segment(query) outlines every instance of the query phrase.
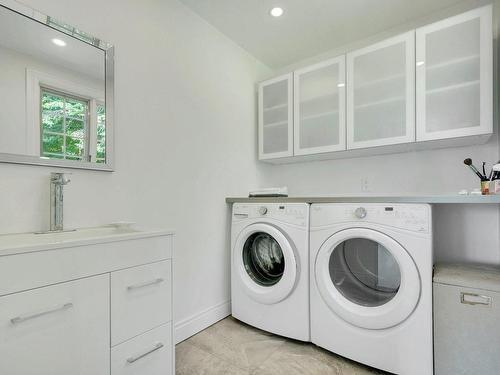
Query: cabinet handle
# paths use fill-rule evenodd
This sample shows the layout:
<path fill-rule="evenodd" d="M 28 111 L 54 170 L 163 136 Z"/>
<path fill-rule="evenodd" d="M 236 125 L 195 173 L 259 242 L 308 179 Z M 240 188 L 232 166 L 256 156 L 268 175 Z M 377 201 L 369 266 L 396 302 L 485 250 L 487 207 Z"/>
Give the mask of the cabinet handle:
<path fill-rule="evenodd" d="M 52 309 L 29 315 L 21 315 L 10 320 L 12 324 L 18 324 L 23 322 L 50 314 L 60 311 L 66 310 L 73 307 L 73 303 L 66 303 L 66 304 L 52 308 Z"/>
<path fill-rule="evenodd" d="M 128 291 L 154 285 L 164 282 L 164 279 L 162 278 L 157 278 L 157 279 L 150 281 L 142 283 L 129 286 L 127 288 Z"/>
<path fill-rule="evenodd" d="M 492 298 L 488 296 L 471 293 L 461 292 L 460 295 L 461 302 L 462 304 L 475 305 L 481 305 L 490 307 L 491 306 Z"/>
<path fill-rule="evenodd" d="M 160 342 L 159 342 L 153 348 L 146 352 L 137 356 L 128 358 L 127 361 L 127 362 L 131 364 L 158 350 L 164 347 L 164 344 Z"/>

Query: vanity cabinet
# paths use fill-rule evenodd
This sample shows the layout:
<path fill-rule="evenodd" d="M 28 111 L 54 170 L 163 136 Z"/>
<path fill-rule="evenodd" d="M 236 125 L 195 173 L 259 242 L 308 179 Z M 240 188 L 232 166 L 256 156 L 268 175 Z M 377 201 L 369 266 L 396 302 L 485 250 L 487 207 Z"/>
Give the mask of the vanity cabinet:
<path fill-rule="evenodd" d="M 172 260 L 173 234 L 169 232 L 142 232 L 134 230 L 114 233 L 100 238 L 80 239 L 86 235 L 84 230 L 74 232 L 75 241 L 60 239 L 71 234 L 48 234 L 54 237 L 54 243 L 33 247 L 35 238 L 25 240 L 29 245 L 25 247 L 11 248 L 0 245 L 0 374 L 17 375 L 174 375 L 174 364 L 172 282 Z"/>
<path fill-rule="evenodd" d="M 291 73 L 259 84 L 259 159 L 274 163 L 354 157 L 444 147 L 454 147 L 487 142 L 493 133 L 493 53 L 492 6 L 488 5 L 408 32 L 324 62 L 296 70 L 292 90 Z M 293 115 L 289 112 L 293 98 Z"/>
<path fill-rule="evenodd" d="M 267 159 L 293 156 L 293 74 L 290 73 L 259 84 L 259 159 Z"/>
<path fill-rule="evenodd" d="M 491 7 L 487 6 L 417 29 L 416 34 L 417 96 L 417 141 L 424 141 L 487 134 L 493 132 L 493 110 L 492 104 L 493 96 L 492 18 Z"/>
<path fill-rule="evenodd" d="M 345 55 L 294 72 L 294 155 L 303 155 L 344 150 L 346 146 L 345 137 Z"/>
<path fill-rule="evenodd" d="M 354 149 L 413 142 L 415 137 L 415 32 L 409 32 L 404 34 L 347 54 L 347 94 L 347 143 L 349 149 Z"/>

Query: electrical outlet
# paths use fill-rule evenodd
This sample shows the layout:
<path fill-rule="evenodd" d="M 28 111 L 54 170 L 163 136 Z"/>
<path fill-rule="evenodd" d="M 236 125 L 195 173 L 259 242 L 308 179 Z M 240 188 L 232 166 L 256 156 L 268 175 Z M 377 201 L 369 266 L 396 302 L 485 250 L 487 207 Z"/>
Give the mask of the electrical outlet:
<path fill-rule="evenodd" d="M 364 192 L 370 192 L 371 190 L 371 185 L 368 179 L 368 178 L 365 177 L 361 179 L 361 191 Z"/>

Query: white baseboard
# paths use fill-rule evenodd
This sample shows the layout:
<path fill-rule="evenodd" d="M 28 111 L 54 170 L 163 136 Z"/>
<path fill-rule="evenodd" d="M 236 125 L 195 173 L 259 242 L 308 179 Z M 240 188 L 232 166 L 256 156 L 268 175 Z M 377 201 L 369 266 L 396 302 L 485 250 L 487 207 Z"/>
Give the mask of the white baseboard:
<path fill-rule="evenodd" d="M 181 342 L 212 325 L 230 315 L 231 313 L 231 306 L 230 301 L 227 301 L 206 309 L 198 313 L 180 321 L 175 324 L 175 344 Z"/>

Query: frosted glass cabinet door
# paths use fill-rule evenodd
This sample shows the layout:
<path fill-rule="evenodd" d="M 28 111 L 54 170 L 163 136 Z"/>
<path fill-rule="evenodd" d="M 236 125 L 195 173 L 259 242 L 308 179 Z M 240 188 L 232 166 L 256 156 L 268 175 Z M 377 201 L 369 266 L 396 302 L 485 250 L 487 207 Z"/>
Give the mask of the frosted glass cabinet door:
<path fill-rule="evenodd" d="M 492 96 L 493 88 L 492 45 L 492 7 L 487 6 L 417 29 L 416 35 L 417 95 L 417 141 L 440 139 L 492 133 Z"/>
<path fill-rule="evenodd" d="M 413 142 L 415 137 L 415 34 L 413 31 L 347 54 L 347 141 L 348 149 L 354 149 L 403 143 Z"/>
<path fill-rule="evenodd" d="M 292 104 L 293 90 L 292 83 L 293 74 L 291 73 L 260 83 L 259 88 L 259 159 L 267 159 L 293 156 L 293 102 Z"/>
<path fill-rule="evenodd" d="M 294 72 L 294 155 L 302 155 L 345 150 L 346 146 L 345 133 L 345 56 L 341 56 Z"/>

